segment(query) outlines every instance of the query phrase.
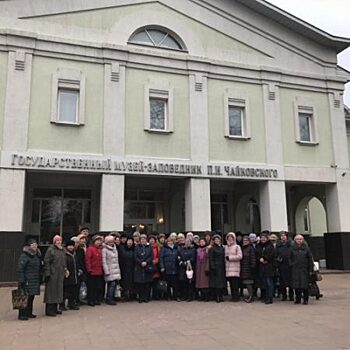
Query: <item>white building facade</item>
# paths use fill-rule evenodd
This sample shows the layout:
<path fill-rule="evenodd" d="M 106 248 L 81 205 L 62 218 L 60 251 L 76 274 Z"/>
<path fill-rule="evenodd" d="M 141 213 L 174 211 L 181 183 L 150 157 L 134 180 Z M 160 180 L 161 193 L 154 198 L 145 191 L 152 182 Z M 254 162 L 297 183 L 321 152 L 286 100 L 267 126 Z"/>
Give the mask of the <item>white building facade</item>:
<path fill-rule="evenodd" d="M 65 239 L 77 233 L 80 227 L 87 226 L 93 232 L 128 231 L 160 232 L 183 231 L 203 232 L 207 230 L 248 232 L 266 230 L 277 232 L 283 230 L 321 236 L 326 233 L 326 256 L 330 268 L 350 268 L 350 203 L 349 133 L 346 126 L 342 93 L 350 74 L 337 66 L 337 54 L 350 45 L 350 40 L 332 36 L 261 0 L 208 1 L 170 0 L 151 1 L 147 0 L 26 1 L 16 0 L 0 2 L 0 114 L 0 241 L 6 254 L 5 265 L 17 254 L 26 235 L 37 235 L 42 244 L 48 244 L 56 232 Z M 1 280 L 9 280 L 11 272 L 4 271 Z"/>

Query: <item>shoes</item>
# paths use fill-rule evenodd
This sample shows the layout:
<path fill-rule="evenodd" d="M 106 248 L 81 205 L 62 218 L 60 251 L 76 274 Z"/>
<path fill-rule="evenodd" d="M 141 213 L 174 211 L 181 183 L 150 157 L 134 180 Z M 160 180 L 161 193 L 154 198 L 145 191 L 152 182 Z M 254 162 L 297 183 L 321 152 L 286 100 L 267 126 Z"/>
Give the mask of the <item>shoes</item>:
<path fill-rule="evenodd" d="M 303 305 L 308 305 L 308 300 L 304 300 L 303 303 Z"/>
<path fill-rule="evenodd" d="M 99 301 L 97 301 L 93 304 L 97 305 L 101 305 L 101 302 Z"/>
<path fill-rule="evenodd" d="M 56 314 L 54 313 L 46 313 L 46 316 L 52 317 L 56 317 Z"/>
<path fill-rule="evenodd" d="M 61 311 L 67 311 L 68 310 L 66 306 L 60 306 L 59 309 Z"/>
<path fill-rule="evenodd" d="M 35 318 L 38 316 L 36 315 L 32 314 L 27 317 L 29 318 Z"/>
<path fill-rule="evenodd" d="M 143 302 L 140 298 L 138 301 L 138 303 L 142 303 Z"/>
<path fill-rule="evenodd" d="M 88 305 L 92 307 L 96 306 L 95 305 L 95 303 L 93 302 L 88 302 Z"/>
<path fill-rule="evenodd" d="M 18 320 L 25 321 L 29 320 L 27 319 L 29 318 L 25 316 L 22 316 L 18 317 Z"/>
<path fill-rule="evenodd" d="M 177 302 L 181 302 L 181 299 L 179 298 L 176 299 Z"/>
<path fill-rule="evenodd" d="M 252 303 L 253 302 L 253 298 L 251 297 L 249 297 L 243 300 L 247 303 Z"/>
<path fill-rule="evenodd" d="M 81 309 L 77 306 L 73 305 L 74 306 L 69 306 L 68 309 L 71 310 L 79 310 Z"/>
<path fill-rule="evenodd" d="M 61 315 L 62 314 L 62 310 L 57 310 L 56 313 L 57 315 Z"/>
<path fill-rule="evenodd" d="M 116 305 L 117 304 L 116 301 L 112 300 L 106 300 L 106 304 L 109 305 Z"/>
<path fill-rule="evenodd" d="M 301 301 L 299 300 L 297 300 L 293 303 L 296 304 L 301 304 Z"/>
<path fill-rule="evenodd" d="M 270 298 L 265 300 L 265 304 L 273 304 L 273 300 L 274 299 Z"/>

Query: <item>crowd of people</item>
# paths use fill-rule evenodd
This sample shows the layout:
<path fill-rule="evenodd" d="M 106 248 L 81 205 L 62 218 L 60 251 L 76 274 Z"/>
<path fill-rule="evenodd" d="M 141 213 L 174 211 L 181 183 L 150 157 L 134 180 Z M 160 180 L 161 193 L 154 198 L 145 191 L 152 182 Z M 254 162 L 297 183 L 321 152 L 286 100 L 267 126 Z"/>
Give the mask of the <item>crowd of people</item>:
<path fill-rule="evenodd" d="M 308 291 L 309 283 L 314 271 L 314 261 L 310 250 L 302 235 L 298 234 L 293 239 L 283 230 L 278 236 L 265 231 L 258 236 L 254 232 L 247 235 L 231 232 L 227 233 L 225 237 L 208 231 L 201 237 L 190 232 L 186 234 L 171 233 L 167 238 L 165 234 L 155 234 L 147 235 L 136 232 L 132 235 L 112 233 L 104 237 L 98 234 L 90 236 L 88 228 L 82 228 L 78 236 L 72 238 L 63 245 L 61 236 L 55 234 L 52 245 L 47 249 L 43 260 L 36 239 L 29 239 L 19 259 L 18 271 L 20 288 L 28 294 L 27 308 L 19 310 L 19 320 L 26 320 L 37 317 L 33 313 L 33 302 L 35 295 L 39 295 L 41 280 L 45 283 L 44 303 L 46 316 L 54 317 L 67 310 L 79 310 L 82 303 L 82 292 L 87 289 L 87 305 L 94 307 L 104 302 L 109 305 L 115 305 L 119 299 L 124 302 L 136 300 L 140 303 L 147 303 L 151 300 L 201 301 L 222 303 L 227 294 L 233 302 L 243 301 L 250 303 L 258 299 L 267 304 L 273 304 L 273 297 L 279 297 L 283 301 L 292 301 L 296 304 L 308 304 L 309 296 Z"/>

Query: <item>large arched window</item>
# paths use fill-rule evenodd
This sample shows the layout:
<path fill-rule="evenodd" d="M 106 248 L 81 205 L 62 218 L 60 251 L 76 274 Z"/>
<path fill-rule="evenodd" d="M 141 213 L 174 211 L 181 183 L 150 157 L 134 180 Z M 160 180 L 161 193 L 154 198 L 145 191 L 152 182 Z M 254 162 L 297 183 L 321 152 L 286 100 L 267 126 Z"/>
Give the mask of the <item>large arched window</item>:
<path fill-rule="evenodd" d="M 179 38 L 176 38 L 176 36 L 165 28 L 150 27 L 146 27 L 138 30 L 129 38 L 129 43 L 135 44 L 144 45 L 160 48 L 183 51 L 187 51 L 184 45 Z"/>

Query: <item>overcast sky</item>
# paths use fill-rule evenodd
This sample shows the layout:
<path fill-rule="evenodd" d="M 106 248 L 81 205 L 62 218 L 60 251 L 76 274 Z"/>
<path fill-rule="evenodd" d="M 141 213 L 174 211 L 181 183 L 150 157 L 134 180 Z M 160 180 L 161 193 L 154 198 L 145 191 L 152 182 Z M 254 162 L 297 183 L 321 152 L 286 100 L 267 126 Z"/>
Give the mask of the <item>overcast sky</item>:
<path fill-rule="evenodd" d="M 267 0 L 271 3 L 321 29 L 333 35 L 350 38 L 350 0 Z M 350 71 L 350 48 L 338 55 L 338 64 Z M 346 86 L 346 90 L 344 100 L 348 107 L 350 104 L 350 82 Z"/>

